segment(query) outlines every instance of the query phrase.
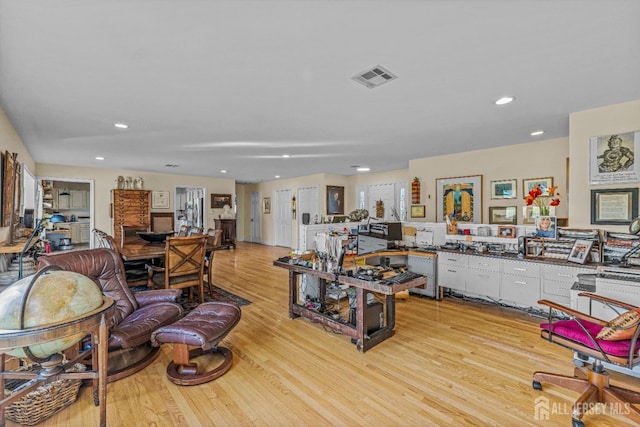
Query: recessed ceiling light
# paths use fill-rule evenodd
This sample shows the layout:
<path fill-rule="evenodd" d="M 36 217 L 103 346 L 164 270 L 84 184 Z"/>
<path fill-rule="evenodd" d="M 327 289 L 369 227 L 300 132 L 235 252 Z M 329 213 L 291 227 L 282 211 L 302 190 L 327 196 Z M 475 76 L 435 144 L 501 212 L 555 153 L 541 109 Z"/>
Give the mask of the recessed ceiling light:
<path fill-rule="evenodd" d="M 540 131 L 535 131 L 530 134 L 532 136 L 536 136 L 541 135 L 545 132 L 542 130 L 538 130 Z"/>
<path fill-rule="evenodd" d="M 104 157 L 100 156 L 99 156 L 95 157 L 96 160 L 101 160 L 99 161 L 104 160 Z"/>
<path fill-rule="evenodd" d="M 289 158 L 292 157 L 288 154 L 283 154 L 282 157 L 285 158 Z"/>
<path fill-rule="evenodd" d="M 227 173 L 227 170 L 221 170 L 220 173 L 225 174 Z"/>
<path fill-rule="evenodd" d="M 365 172 L 370 171 L 370 168 L 368 167 L 358 167 L 356 170 L 359 172 Z"/>
<path fill-rule="evenodd" d="M 121 129 L 128 129 L 129 126 L 127 124 L 121 123 L 116 123 L 115 122 L 114 127 Z"/>
<path fill-rule="evenodd" d="M 506 97 L 502 97 L 494 102 L 497 105 L 504 105 L 514 101 L 515 98 L 510 96 L 504 96 Z"/>
<path fill-rule="evenodd" d="M 280 175 L 275 175 L 275 178 L 278 179 L 280 178 Z"/>

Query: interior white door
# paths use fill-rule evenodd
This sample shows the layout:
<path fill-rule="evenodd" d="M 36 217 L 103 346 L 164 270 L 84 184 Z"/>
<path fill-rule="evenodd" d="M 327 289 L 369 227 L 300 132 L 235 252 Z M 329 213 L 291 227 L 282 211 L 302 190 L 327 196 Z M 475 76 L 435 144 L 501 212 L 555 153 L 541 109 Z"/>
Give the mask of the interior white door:
<path fill-rule="evenodd" d="M 250 214 L 251 229 L 250 236 L 251 242 L 255 242 L 262 243 L 261 227 L 262 219 L 261 201 L 262 197 L 260 192 L 252 192 L 250 196 L 251 203 Z"/>
<path fill-rule="evenodd" d="M 368 209 L 370 217 L 374 217 L 383 220 L 392 220 L 392 210 L 391 208 L 395 206 L 395 197 L 394 184 L 388 184 L 370 185 L 368 188 Z M 380 217 L 376 211 L 376 202 L 381 200 L 383 202 L 384 210 L 383 215 Z"/>
<path fill-rule="evenodd" d="M 298 189 L 297 206 L 298 215 L 297 216 L 297 220 L 298 226 L 303 224 L 303 219 L 306 213 L 309 215 L 309 220 L 308 224 L 313 224 L 315 218 L 316 222 L 320 218 L 319 195 L 319 188 L 316 186 L 312 187 L 304 187 Z"/>
<path fill-rule="evenodd" d="M 274 214 L 274 245 L 277 246 L 292 247 L 292 234 L 291 230 L 292 222 L 292 204 L 291 206 L 292 192 L 290 189 L 284 189 L 282 190 L 276 190 L 274 194 L 274 202 L 272 205 L 272 211 Z"/>

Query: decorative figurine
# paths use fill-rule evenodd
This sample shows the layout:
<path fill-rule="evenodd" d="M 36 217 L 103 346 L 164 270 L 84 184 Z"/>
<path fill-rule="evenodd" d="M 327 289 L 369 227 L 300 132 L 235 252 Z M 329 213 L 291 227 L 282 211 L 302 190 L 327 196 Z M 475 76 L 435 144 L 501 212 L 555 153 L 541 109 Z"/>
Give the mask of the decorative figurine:
<path fill-rule="evenodd" d="M 138 190 L 142 190 L 143 188 L 143 179 L 140 177 L 136 177 L 133 184 L 134 184 L 134 189 Z"/>

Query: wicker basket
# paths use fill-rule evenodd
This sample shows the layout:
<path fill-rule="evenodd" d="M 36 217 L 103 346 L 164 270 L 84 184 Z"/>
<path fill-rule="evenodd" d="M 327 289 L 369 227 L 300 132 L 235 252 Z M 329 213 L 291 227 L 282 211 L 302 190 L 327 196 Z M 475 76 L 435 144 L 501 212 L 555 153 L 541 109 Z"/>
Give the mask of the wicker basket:
<path fill-rule="evenodd" d="M 82 380 L 78 379 L 70 379 L 68 380 L 59 380 L 46 384 L 27 394 L 22 398 L 9 406 L 5 410 L 5 417 L 12 421 L 24 425 L 34 425 L 39 423 L 50 417 L 75 401 L 77 397 Z M 11 395 L 13 390 L 27 381 L 24 380 L 9 380 L 5 382 L 5 396 Z M 81 364 L 76 364 L 67 372 L 82 372 L 86 370 L 86 366 Z M 17 370 L 25 371 L 33 371 L 37 369 L 38 365 L 23 366 Z"/>

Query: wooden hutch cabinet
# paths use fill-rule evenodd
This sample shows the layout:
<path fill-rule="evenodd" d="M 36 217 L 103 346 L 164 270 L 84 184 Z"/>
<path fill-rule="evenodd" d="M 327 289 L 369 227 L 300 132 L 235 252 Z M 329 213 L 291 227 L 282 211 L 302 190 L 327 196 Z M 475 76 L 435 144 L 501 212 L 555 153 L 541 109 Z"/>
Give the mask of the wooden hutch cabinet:
<path fill-rule="evenodd" d="M 121 242 L 121 226 L 138 226 L 150 229 L 151 220 L 150 209 L 150 190 L 124 190 L 114 189 L 112 192 L 113 214 L 113 235 L 116 242 Z"/>
<path fill-rule="evenodd" d="M 215 219 L 215 228 L 222 230 L 222 234 L 221 241 L 220 245 L 224 247 L 236 247 L 236 219 Z"/>

